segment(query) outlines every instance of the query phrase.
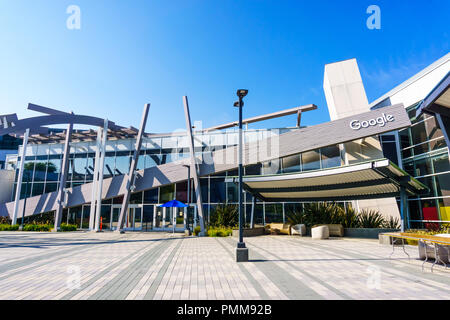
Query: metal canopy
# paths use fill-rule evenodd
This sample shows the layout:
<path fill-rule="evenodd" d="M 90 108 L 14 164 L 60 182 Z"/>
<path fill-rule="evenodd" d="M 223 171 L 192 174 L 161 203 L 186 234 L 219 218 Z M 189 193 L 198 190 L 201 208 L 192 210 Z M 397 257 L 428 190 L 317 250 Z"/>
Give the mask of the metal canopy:
<path fill-rule="evenodd" d="M 336 201 L 370 199 L 398 196 L 400 192 L 400 188 L 404 187 L 408 195 L 419 194 L 427 190 L 427 187 L 409 175 L 387 159 L 382 159 L 346 166 L 300 173 L 265 176 L 244 177 L 244 184 L 247 191 L 263 201 Z M 233 177 L 227 180 L 231 182 L 236 182 L 237 178 Z"/>
<path fill-rule="evenodd" d="M 446 117 L 450 117 L 450 71 L 428 95 L 422 102 L 418 108 L 416 112 L 416 117 L 420 116 L 421 113 L 426 112 L 435 114 L 439 114 Z"/>

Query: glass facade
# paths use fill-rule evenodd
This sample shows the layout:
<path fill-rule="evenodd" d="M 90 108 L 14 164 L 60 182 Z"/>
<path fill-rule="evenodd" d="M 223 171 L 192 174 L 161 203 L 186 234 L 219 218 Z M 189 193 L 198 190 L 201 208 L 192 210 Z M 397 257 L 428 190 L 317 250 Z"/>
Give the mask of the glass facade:
<path fill-rule="evenodd" d="M 419 117 L 415 118 L 417 104 L 408 108 L 407 111 L 410 116 L 412 124 L 409 128 L 399 131 L 400 143 L 400 153 L 404 170 L 429 187 L 429 191 L 419 197 L 415 196 L 408 199 L 408 205 L 411 228 L 426 228 L 431 229 L 438 228 L 442 222 L 450 222 L 450 167 L 448 155 L 448 151 L 443 134 L 434 116 L 423 114 Z"/>

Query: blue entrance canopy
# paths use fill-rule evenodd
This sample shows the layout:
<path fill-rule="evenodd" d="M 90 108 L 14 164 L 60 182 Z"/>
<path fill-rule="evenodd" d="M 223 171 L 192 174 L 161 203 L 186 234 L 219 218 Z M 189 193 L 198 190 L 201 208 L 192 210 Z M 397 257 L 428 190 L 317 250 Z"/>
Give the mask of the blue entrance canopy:
<path fill-rule="evenodd" d="M 187 207 L 189 206 L 177 200 L 172 200 L 159 206 L 160 207 Z"/>

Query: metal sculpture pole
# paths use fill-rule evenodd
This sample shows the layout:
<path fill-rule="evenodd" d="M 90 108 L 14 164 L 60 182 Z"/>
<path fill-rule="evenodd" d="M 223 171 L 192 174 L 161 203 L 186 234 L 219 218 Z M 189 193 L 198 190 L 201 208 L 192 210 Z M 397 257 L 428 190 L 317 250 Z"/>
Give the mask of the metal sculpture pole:
<path fill-rule="evenodd" d="M 191 165 L 193 176 L 196 199 L 200 226 L 201 230 L 199 235 L 204 237 L 205 233 L 204 219 L 203 210 L 203 204 L 197 167 L 195 155 L 194 142 L 189 108 L 187 96 L 183 96 L 183 101 L 185 114 L 188 139 L 190 150 Z"/>
<path fill-rule="evenodd" d="M 136 141 L 135 148 L 129 171 L 127 178 L 125 194 L 124 195 L 118 223 L 117 232 L 124 233 L 123 228 L 124 218 L 128 211 L 128 206 L 131 194 L 131 190 L 134 185 L 135 181 L 135 172 L 140 153 L 141 148 L 142 144 L 143 135 L 145 131 L 150 104 L 146 104 L 142 115 L 140 127 Z"/>
<path fill-rule="evenodd" d="M 102 138 L 100 151 L 100 155 L 98 173 L 98 179 L 96 189 L 96 206 L 95 227 L 95 231 L 98 232 L 100 231 L 101 204 L 102 202 L 103 180 L 104 165 L 106 152 L 107 137 L 108 131 L 108 120 L 105 118 L 102 133 Z"/>
<path fill-rule="evenodd" d="M 58 204 L 55 217 L 54 227 L 53 231 L 56 232 L 60 230 L 60 227 L 62 218 L 64 203 L 64 195 L 65 197 L 64 191 L 67 178 L 69 164 L 70 146 L 71 137 L 74 124 L 70 123 L 66 131 L 65 143 L 63 153 L 63 157 L 62 164 L 61 173 L 58 192 Z"/>
<path fill-rule="evenodd" d="M 20 158 L 20 164 L 17 182 L 15 198 L 14 208 L 12 220 L 12 225 L 18 224 L 17 223 L 17 218 L 19 209 L 20 197 L 22 183 L 23 177 L 24 166 L 26 154 L 26 151 L 30 129 L 26 129 L 23 137 L 23 141 L 21 153 Z"/>

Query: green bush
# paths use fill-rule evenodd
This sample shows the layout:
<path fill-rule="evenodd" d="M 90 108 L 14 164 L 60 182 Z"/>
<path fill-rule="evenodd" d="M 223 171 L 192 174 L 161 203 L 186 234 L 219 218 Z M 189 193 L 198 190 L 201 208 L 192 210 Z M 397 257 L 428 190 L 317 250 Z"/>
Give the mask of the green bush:
<path fill-rule="evenodd" d="M 0 224 L 0 231 L 17 231 L 19 229 L 19 225 L 15 224 L 17 225 L 4 224 Z"/>
<path fill-rule="evenodd" d="M 373 210 L 369 210 L 363 209 L 358 215 L 360 227 L 363 228 L 382 228 L 385 224 L 385 220 L 383 216 L 377 211 Z"/>
<path fill-rule="evenodd" d="M 77 229 L 77 225 L 72 224 L 62 223 L 60 227 L 60 231 L 65 232 L 72 231 L 76 231 Z"/>
<path fill-rule="evenodd" d="M 308 227 L 311 227 L 315 225 L 332 224 L 340 224 L 345 228 L 386 228 L 399 229 L 399 222 L 398 218 L 391 218 L 387 221 L 378 211 L 372 210 L 362 210 L 358 213 L 352 206 L 348 206 L 346 209 L 342 206 L 334 203 L 311 203 L 309 204 L 305 204 L 303 209 L 298 209 L 295 211 L 287 214 L 287 220 L 290 225 L 304 224 Z"/>
<path fill-rule="evenodd" d="M 383 226 L 384 228 L 393 229 L 400 229 L 401 226 L 398 218 L 393 218 L 395 217 L 390 216 L 388 220 L 385 220 L 385 222 Z"/>
<path fill-rule="evenodd" d="M 193 233 L 195 236 L 199 236 L 197 235 L 199 234 L 201 230 L 200 226 L 196 226 L 193 231 Z"/>
<path fill-rule="evenodd" d="M 12 222 L 10 218 L 6 216 L 0 216 L 0 225 L 11 225 L 11 221 Z"/>
<path fill-rule="evenodd" d="M 236 205 L 220 204 L 215 209 L 211 214 L 210 221 L 210 227 L 221 227 L 232 228 L 238 226 L 238 208 Z"/>
<path fill-rule="evenodd" d="M 232 228 L 218 227 L 216 228 L 209 228 L 207 232 L 207 235 L 210 237 L 227 237 L 231 235 L 232 233 Z"/>
<path fill-rule="evenodd" d="M 43 232 L 47 232 L 52 230 L 53 226 L 48 224 L 28 224 L 23 227 L 23 231 L 28 231 Z"/>

